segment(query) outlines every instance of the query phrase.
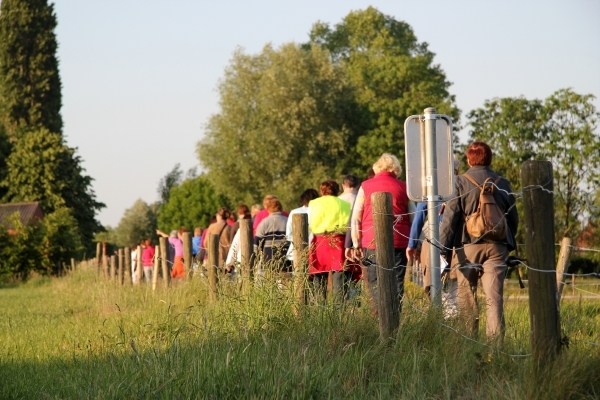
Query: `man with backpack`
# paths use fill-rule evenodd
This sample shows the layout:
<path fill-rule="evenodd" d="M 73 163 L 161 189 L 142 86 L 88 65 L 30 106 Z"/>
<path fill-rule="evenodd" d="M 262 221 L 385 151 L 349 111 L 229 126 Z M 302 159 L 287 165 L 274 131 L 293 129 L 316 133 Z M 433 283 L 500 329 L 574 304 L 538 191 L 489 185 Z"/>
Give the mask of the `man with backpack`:
<path fill-rule="evenodd" d="M 486 298 L 486 334 L 489 340 L 497 341 L 498 346 L 502 344 L 504 332 L 503 299 L 503 285 L 507 267 L 506 262 L 510 251 L 516 249 L 515 235 L 518 225 L 518 215 L 510 183 L 491 169 L 492 151 L 485 142 L 473 142 L 465 152 L 470 169 L 464 174 L 456 177 L 456 189 L 453 199 L 447 202 L 440 233 L 440 242 L 447 256 L 453 254 L 449 265 L 457 271 L 459 315 L 472 335 L 476 336 L 478 331 L 479 313 L 476 294 L 478 278 L 480 279 Z"/>

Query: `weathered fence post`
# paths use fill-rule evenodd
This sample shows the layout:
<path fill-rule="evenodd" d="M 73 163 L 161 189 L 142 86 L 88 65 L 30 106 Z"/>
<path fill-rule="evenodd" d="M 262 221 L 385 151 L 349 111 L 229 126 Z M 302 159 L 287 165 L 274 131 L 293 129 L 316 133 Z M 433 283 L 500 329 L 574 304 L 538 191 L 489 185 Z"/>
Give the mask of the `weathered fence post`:
<path fill-rule="evenodd" d="M 529 296 L 532 354 L 539 365 L 559 352 L 560 348 L 560 328 L 557 293 L 554 241 L 553 172 L 551 163 L 547 161 L 527 161 L 522 165 L 521 176 L 522 180 L 525 235 L 525 241 L 528 263 L 530 267 L 528 272 L 529 282 Z"/>
<path fill-rule="evenodd" d="M 138 245 L 136 253 L 136 257 L 137 261 L 136 260 L 137 284 L 141 284 L 143 279 L 143 270 L 142 253 L 143 251 L 142 246 Z"/>
<path fill-rule="evenodd" d="M 158 278 L 160 261 L 160 248 L 157 244 L 157 246 L 155 246 L 155 254 L 153 262 L 153 267 L 152 286 L 152 290 L 155 291 L 156 289 Z"/>
<path fill-rule="evenodd" d="M 76 266 L 75 259 L 73 258 L 71 258 L 71 272 L 74 272 L 76 268 Z"/>
<path fill-rule="evenodd" d="M 125 284 L 124 283 L 124 252 L 122 248 L 118 250 L 118 283 L 121 285 Z"/>
<path fill-rule="evenodd" d="M 294 294 L 298 306 L 306 304 L 305 285 L 307 278 L 307 251 L 309 243 L 308 242 L 308 215 L 304 213 L 292 214 L 292 236 L 294 264 Z M 299 313 L 299 308 L 297 308 L 295 313 Z"/>
<path fill-rule="evenodd" d="M 160 250 L 160 255 L 162 263 L 162 275 L 164 283 L 165 288 L 169 287 L 170 281 L 170 277 L 168 265 L 168 254 L 167 249 L 168 245 L 167 238 L 162 237 L 159 238 Z"/>
<path fill-rule="evenodd" d="M 391 193 L 385 192 L 377 192 L 372 194 L 371 199 L 375 232 L 377 275 L 378 299 L 374 299 L 378 304 L 380 336 L 381 340 L 385 340 L 392 336 L 399 326 L 399 300 L 397 290 L 397 281 L 395 269 L 393 220 L 392 197 Z"/>
<path fill-rule="evenodd" d="M 102 260 L 102 247 L 100 242 L 97 242 L 96 251 L 96 260 L 95 262 L 97 267 L 101 264 Z"/>
<path fill-rule="evenodd" d="M 563 237 L 561 244 L 560 252 L 557 265 L 556 277 L 558 284 L 557 291 L 558 289 L 558 299 L 559 305 L 565 283 L 566 278 L 566 274 L 570 263 L 570 259 L 572 254 L 572 239 L 565 237 Z"/>
<path fill-rule="evenodd" d="M 248 293 L 248 289 L 252 278 L 252 265 L 254 247 L 252 225 L 252 220 L 248 219 L 242 219 L 239 226 L 240 234 L 240 246 L 239 250 L 241 254 L 241 263 L 242 289 L 243 293 Z"/>
<path fill-rule="evenodd" d="M 113 253 L 110 258 L 110 280 L 112 281 L 116 279 L 116 257 Z"/>
<path fill-rule="evenodd" d="M 192 279 L 193 274 L 192 265 L 192 236 L 190 232 L 183 232 L 183 253 L 184 263 L 185 275 L 188 281 Z"/>
<path fill-rule="evenodd" d="M 131 250 L 129 247 L 125 247 L 124 250 L 124 273 L 126 284 L 127 282 L 130 286 L 132 283 L 131 262 Z"/>
<path fill-rule="evenodd" d="M 108 256 L 105 254 L 103 254 L 102 259 L 102 268 L 103 276 L 105 279 L 109 279 L 108 262 Z"/>
<path fill-rule="evenodd" d="M 208 259 L 207 266 L 209 285 L 209 300 L 212 304 L 217 300 L 217 271 L 219 259 L 219 235 L 214 234 L 210 234 L 208 241 Z"/>

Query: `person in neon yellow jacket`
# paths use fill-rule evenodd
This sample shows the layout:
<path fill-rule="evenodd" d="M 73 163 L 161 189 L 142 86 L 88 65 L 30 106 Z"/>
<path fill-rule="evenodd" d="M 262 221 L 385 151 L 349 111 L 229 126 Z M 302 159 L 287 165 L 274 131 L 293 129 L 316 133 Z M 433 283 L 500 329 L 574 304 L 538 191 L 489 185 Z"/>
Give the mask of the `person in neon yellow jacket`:
<path fill-rule="evenodd" d="M 334 297 L 341 300 L 344 296 L 344 245 L 346 226 L 351 214 L 351 207 L 349 203 L 338 198 L 339 186 L 335 180 L 327 180 L 320 184 L 321 197 L 310 201 L 308 208 L 309 229 L 314 235 L 309 251 L 309 272 L 316 290 L 321 296 L 325 298 L 329 272 L 332 273 Z"/>

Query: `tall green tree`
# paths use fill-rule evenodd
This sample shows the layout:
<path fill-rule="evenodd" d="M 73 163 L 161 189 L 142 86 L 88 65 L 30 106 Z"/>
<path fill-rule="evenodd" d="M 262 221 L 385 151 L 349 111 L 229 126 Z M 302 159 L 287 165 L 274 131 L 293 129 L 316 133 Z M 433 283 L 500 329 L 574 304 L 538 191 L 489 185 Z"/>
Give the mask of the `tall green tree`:
<path fill-rule="evenodd" d="M 543 117 L 548 131 L 548 139 L 543 144 L 542 150 L 548 159 L 552 161 L 554 173 L 554 190 L 557 236 L 577 237 L 582 230 L 584 219 L 597 218 L 599 214 L 594 206 L 594 194 L 600 183 L 600 136 L 597 131 L 597 125 L 600 115 L 593 104 L 594 96 L 590 94 L 580 95 L 569 89 L 562 89 L 557 91 L 545 100 Z"/>
<path fill-rule="evenodd" d="M 411 27 L 406 23 L 384 14 L 372 7 L 364 10 L 350 12 L 339 24 L 332 27 L 328 24 L 319 22 L 314 25 L 310 34 L 310 42 L 304 46 L 317 45 L 328 49 L 334 62 L 343 66 L 350 84 L 355 88 L 355 98 L 361 109 L 360 121 L 363 128 L 355 148 L 356 155 L 355 166 L 362 170 L 370 166 L 384 152 L 390 152 L 404 159 L 404 141 L 403 128 L 405 119 L 410 115 L 421 114 L 426 107 L 435 107 L 438 113 L 446 114 L 452 117 L 457 127 L 460 112 L 455 103 L 455 97 L 449 93 L 450 83 L 441 67 L 433 62 L 435 54 L 428 49 L 428 43 L 419 42 Z"/>
<path fill-rule="evenodd" d="M 341 66 L 333 64 L 327 50 L 317 46 L 304 49 L 295 44 L 287 44 L 276 50 L 269 44 L 257 55 L 244 54 L 241 50 L 236 51 L 219 86 L 220 112 L 211 117 L 207 126 L 204 139 L 197 144 L 199 160 L 208 170 L 207 177 L 217 191 L 225 195 L 231 203 L 244 202 L 248 204 L 259 202 L 266 193 L 276 194 L 287 208 L 296 205 L 298 194 L 308 187 L 315 187 L 326 177 L 336 177 L 352 163 L 351 150 L 356 143 L 357 132 L 352 129 L 356 114 L 354 98 Z"/>
<path fill-rule="evenodd" d="M 184 226 L 190 231 L 198 226 L 206 228 L 209 224 L 211 217 L 215 215 L 219 208 L 227 205 L 226 200 L 221 196 L 217 194 L 213 186 L 208 179 L 203 174 L 194 178 L 185 180 L 179 185 L 172 187 L 170 193 L 168 202 L 163 205 L 158 216 L 158 225 L 161 230 L 165 232 Z"/>
<path fill-rule="evenodd" d="M 521 190 L 520 167 L 526 160 L 549 160 L 553 162 L 555 212 L 555 235 L 558 241 L 563 236 L 575 238 L 579 235 L 586 220 L 597 218 L 598 210 L 593 204 L 593 192 L 600 182 L 600 137 L 597 131 L 597 123 L 599 115 L 593 104 L 594 96 L 577 94 L 570 89 L 560 89 L 543 101 L 535 99 L 529 100 L 522 97 L 495 99 L 485 102 L 484 107 L 471 111 L 468 115 L 470 127 L 470 140 L 481 140 L 489 144 L 494 153 L 492 168 L 509 179 L 515 190 Z"/>
<path fill-rule="evenodd" d="M 51 132 L 44 128 L 37 131 L 30 132 L 16 141 L 7 160 L 7 175 L 0 183 L 0 187 L 6 191 L 3 201 L 39 201 L 45 214 L 49 214 L 61 208 L 67 208 L 77 222 L 81 243 L 90 247 L 95 233 L 101 230 L 101 226 L 95 216 L 97 211 L 104 207 L 103 203 L 98 202 L 91 186 L 93 179 L 86 175 L 75 149 L 68 147 L 64 142 L 60 134 Z"/>
<path fill-rule="evenodd" d="M 168 202 L 170 194 L 172 188 L 180 184 L 182 179 L 183 173 L 178 162 L 171 171 L 170 171 L 159 181 L 159 185 L 157 190 L 159 197 L 160 203 L 164 204 Z"/>
<path fill-rule="evenodd" d="M 61 104 L 61 85 L 56 54 L 58 45 L 54 31 L 57 23 L 53 5 L 44 0 L 2 0 L 0 7 L 0 122 L 10 137 L 16 138 L 29 130 L 47 129 L 51 132 L 60 133 L 63 125 L 60 113 Z"/>
<path fill-rule="evenodd" d="M 121 247 L 134 246 L 140 244 L 143 239 L 152 239 L 156 238 L 157 220 L 157 207 L 155 204 L 151 205 L 146 204 L 143 200 L 139 199 L 130 208 L 126 210 L 118 225 L 113 232 L 112 239 L 116 245 Z"/>
<path fill-rule="evenodd" d="M 489 144 L 493 150 L 493 169 L 510 181 L 513 189 L 520 190 L 521 186 L 520 168 L 516 167 L 529 160 L 544 159 L 543 152 L 540 145 L 548 140 L 547 127 L 543 117 L 544 111 L 543 102 L 537 99 L 529 100 L 523 97 L 516 98 L 498 98 L 484 101 L 484 107 L 473 110 L 467 114 L 470 127 L 470 141 L 480 140 Z"/>

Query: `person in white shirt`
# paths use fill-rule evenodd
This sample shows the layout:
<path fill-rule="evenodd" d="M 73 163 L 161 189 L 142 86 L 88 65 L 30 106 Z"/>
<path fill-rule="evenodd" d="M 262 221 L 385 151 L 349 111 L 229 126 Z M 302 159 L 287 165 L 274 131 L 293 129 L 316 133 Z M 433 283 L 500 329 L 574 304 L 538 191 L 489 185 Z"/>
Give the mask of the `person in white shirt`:
<path fill-rule="evenodd" d="M 343 193 L 337 197 L 342 200 L 347 201 L 350 205 L 352 207 L 358 191 L 360 185 L 360 181 L 358 177 L 351 174 L 347 174 L 343 179 L 342 185 Z"/>
<path fill-rule="evenodd" d="M 289 214 L 286 227 L 286 235 L 287 239 L 290 244 L 287 254 L 287 259 L 293 263 L 293 246 L 292 223 L 292 215 L 302 213 L 308 214 L 308 205 L 310 201 L 315 199 L 319 197 L 318 192 L 312 188 L 307 189 L 301 194 L 300 199 L 302 206 L 298 208 L 292 210 Z M 312 234 L 309 229 L 309 234 L 308 243 L 311 243 L 312 238 Z"/>

